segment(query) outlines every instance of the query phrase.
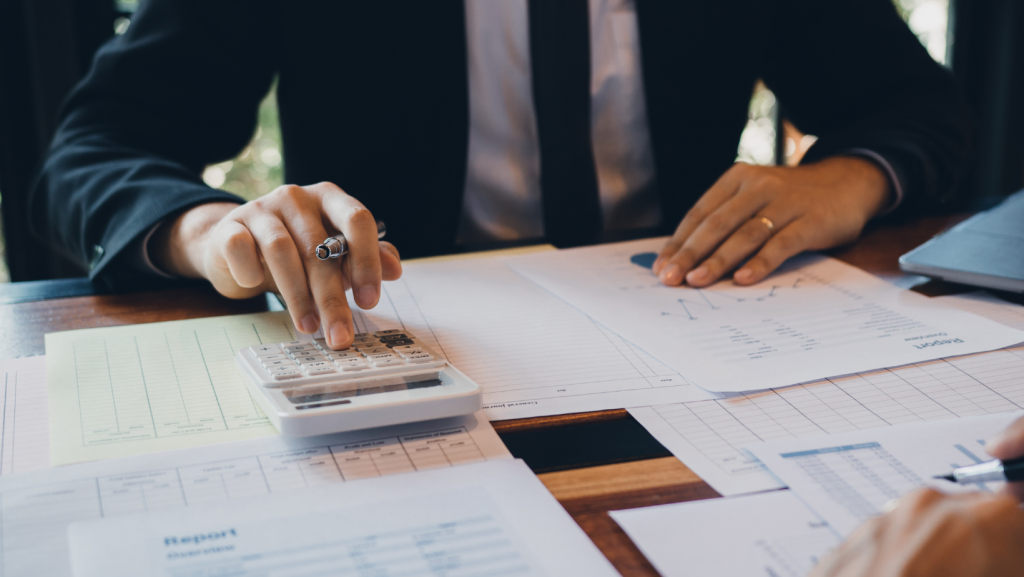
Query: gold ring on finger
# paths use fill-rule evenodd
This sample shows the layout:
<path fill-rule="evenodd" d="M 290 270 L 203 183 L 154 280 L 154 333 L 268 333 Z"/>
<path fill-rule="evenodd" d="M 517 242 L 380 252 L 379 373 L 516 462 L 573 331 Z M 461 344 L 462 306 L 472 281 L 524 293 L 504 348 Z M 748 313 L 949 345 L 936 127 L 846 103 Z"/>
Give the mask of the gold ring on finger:
<path fill-rule="evenodd" d="M 765 217 L 761 217 L 760 222 L 764 224 L 767 228 L 770 236 L 774 234 L 775 226 L 773 222 L 769 218 Z"/>

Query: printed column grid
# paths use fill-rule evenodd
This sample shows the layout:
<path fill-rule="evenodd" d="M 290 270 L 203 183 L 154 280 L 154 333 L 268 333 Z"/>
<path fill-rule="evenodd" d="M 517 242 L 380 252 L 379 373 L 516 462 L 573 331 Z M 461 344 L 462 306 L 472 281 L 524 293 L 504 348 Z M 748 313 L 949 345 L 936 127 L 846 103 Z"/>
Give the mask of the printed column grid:
<path fill-rule="evenodd" d="M 747 459 L 738 448 L 755 442 L 825 433 L 832 433 L 900 424 L 1011 411 L 1024 408 L 1024 347 L 917 364 L 718 400 L 700 401 L 654 407 L 658 414 L 697 450 L 726 470 L 739 459 Z"/>

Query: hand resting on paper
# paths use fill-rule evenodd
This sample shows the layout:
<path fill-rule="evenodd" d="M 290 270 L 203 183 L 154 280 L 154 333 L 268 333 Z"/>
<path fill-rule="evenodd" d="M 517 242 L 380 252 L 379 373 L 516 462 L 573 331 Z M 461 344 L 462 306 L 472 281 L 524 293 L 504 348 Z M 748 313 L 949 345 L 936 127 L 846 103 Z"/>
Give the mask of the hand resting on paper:
<path fill-rule="evenodd" d="M 210 203 L 196 206 L 161 226 L 150 241 L 149 253 L 156 266 L 173 275 L 208 279 L 221 294 L 231 298 L 247 298 L 269 290 L 283 295 L 296 328 L 305 333 L 314 333 L 321 325 L 330 345 L 335 349 L 347 347 L 354 338 L 353 322 L 345 291 L 353 287 L 355 302 L 364 310 L 375 307 L 381 295 L 381 281 L 399 279 L 402 271 L 398 251 L 388 242 L 378 241 L 375 219 L 361 203 L 330 182 L 302 187 L 286 184 L 266 196 L 242 205 L 231 203 Z M 349 253 L 340 261 L 319 261 L 313 251 L 324 239 L 340 232 L 349 242 Z"/>
<path fill-rule="evenodd" d="M 888 513 L 867 522 L 855 531 L 845 543 L 825 557 L 811 573 L 811 577 L 991 577 L 1020 574 L 1024 563 L 1024 513 L 1014 497 L 977 492 L 948 495 L 927 487 L 900 499 Z"/>
<path fill-rule="evenodd" d="M 806 250 L 821 250 L 848 243 L 857 238 L 867 222 L 890 205 L 890 184 L 884 172 L 871 161 L 855 157 L 832 157 L 816 163 L 794 167 L 757 166 L 738 163 L 719 178 L 686 215 L 655 261 L 653 270 L 664 284 L 674 287 L 684 282 L 697 287 L 708 286 L 747 260 L 732 277 L 737 284 L 747 285 L 759 282 L 790 257 Z"/>

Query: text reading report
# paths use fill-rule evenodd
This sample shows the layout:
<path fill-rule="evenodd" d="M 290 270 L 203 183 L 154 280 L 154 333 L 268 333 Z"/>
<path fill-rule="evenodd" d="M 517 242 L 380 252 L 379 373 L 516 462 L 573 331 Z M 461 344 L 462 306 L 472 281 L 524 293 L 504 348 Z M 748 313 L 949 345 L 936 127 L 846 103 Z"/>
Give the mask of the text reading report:
<path fill-rule="evenodd" d="M 798 439 L 781 440 L 748 446 L 750 450 L 797 495 L 845 537 L 864 521 L 881 513 L 888 502 L 924 485 L 934 485 L 948 492 L 968 490 L 998 490 L 1003 483 L 989 483 L 975 489 L 936 479 L 935 476 L 948 474 L 952 469 L 991 460 L 984 450 L 984 441 L 1003 429 L 1021 414 L 1015 413 L 970 418 Z"/>
<path fill-rule="evenodd" d="M 522 461 L 506 460 L 313 489 L 203 508 L 148 514 L 74 525 L 69 530 L 74 566 L 78 577 L 214 575 L 295 577 L 315 575 L 445 575 L 450 577 L 556 575 L 614 576 L 618 573 Z"/>
<path fill-rule="evenodd" d="M 912 423 L 1024 410 L 1024 346 L 1009 349 L 927 362 L 893 369 L 874 371 L 793 387 L 734 396 L 730 398 L 629 409 L 630 413 L 660 442 L 720 493 L 730 495 L 780 488 L 778 480 L 766 472 L 762 464 L 743 450 L 746 445 L 763 441 L 804 437 Z"/>
<path fill-rule="evenodd" d="M 197 507 L 202 513 L 216 503 L 262 495 L 289 493 L 313 487 L 401 473 L 410 473 L 495 459 L 511 459 L 511 455 L 481 413 L 471 416 L 318 437 L 289 439 L 278 436 L 55 468 L 0 478 L 0 577 L 33 574 L 57 577 L 73 575 L 68 556 L 67 528 L 70 523 L 159 510 Z"/>
<path fill-rule="evenodd" d="M 660 250 L 665 239 L 646 240 L 533 254 L 508 259 L 509 266 L 684 375 L 690 382 L 709 390 L 728 393 L 785 386 L 856 372 L 1002 348 L 1024 342 L 1024 333 L 898 288 L 856 268 L 833 259 L 815 255 L 796 256 L 759 284 L 741 288 L 728 279 L 705 289 L 663 286 L 649 268 L 636 263 L 635 255 Z"/>

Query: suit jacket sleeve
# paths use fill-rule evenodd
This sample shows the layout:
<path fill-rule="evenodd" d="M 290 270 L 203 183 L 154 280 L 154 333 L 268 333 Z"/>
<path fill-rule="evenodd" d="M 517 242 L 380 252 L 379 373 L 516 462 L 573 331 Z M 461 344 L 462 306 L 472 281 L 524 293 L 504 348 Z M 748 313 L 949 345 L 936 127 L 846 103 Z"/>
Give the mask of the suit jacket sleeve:
<path fill-rule="evenodd" d="M 259 103 L 271 85 L 277 65 L 275 48 L 281 45 L 269 24 L 274 19 L 274 7 L 262 0 L 152 0 L 139 8 L 126 34 L 110 41 L 96 54 L 92 69 L 65 102 L 59 127 L 28 204 L 33 232 L 91 272 L 90 277 L 113 284 L 133 277 L 129 264 L 131 247 L 163 219 L 198 204 L 216 201 L 243 202 L 238 197 L 206 186 L 200 177 L 205 165 L 232 158 L 247 144 L 255 127 Z"/>
<path fill-rule="evenodd" d="M 950 201 L 957 181 L 967 164 L 972 120 L 969 108 L 951 74 L 935 62 L 899 17 L 890 0 L 787 0 L 772 3 L 775 24 L 772 39 L 778 46 L 766 50 L 773 57 L 764 59 L 762 78 L 778 97 L 785 115 L 800 131 L 821 136 L 802 160 L 805 164 L 860 148 L 879 154 L 892 166 L 903 191 L 903 201 L 893 214 L 914 214 Z"/>

